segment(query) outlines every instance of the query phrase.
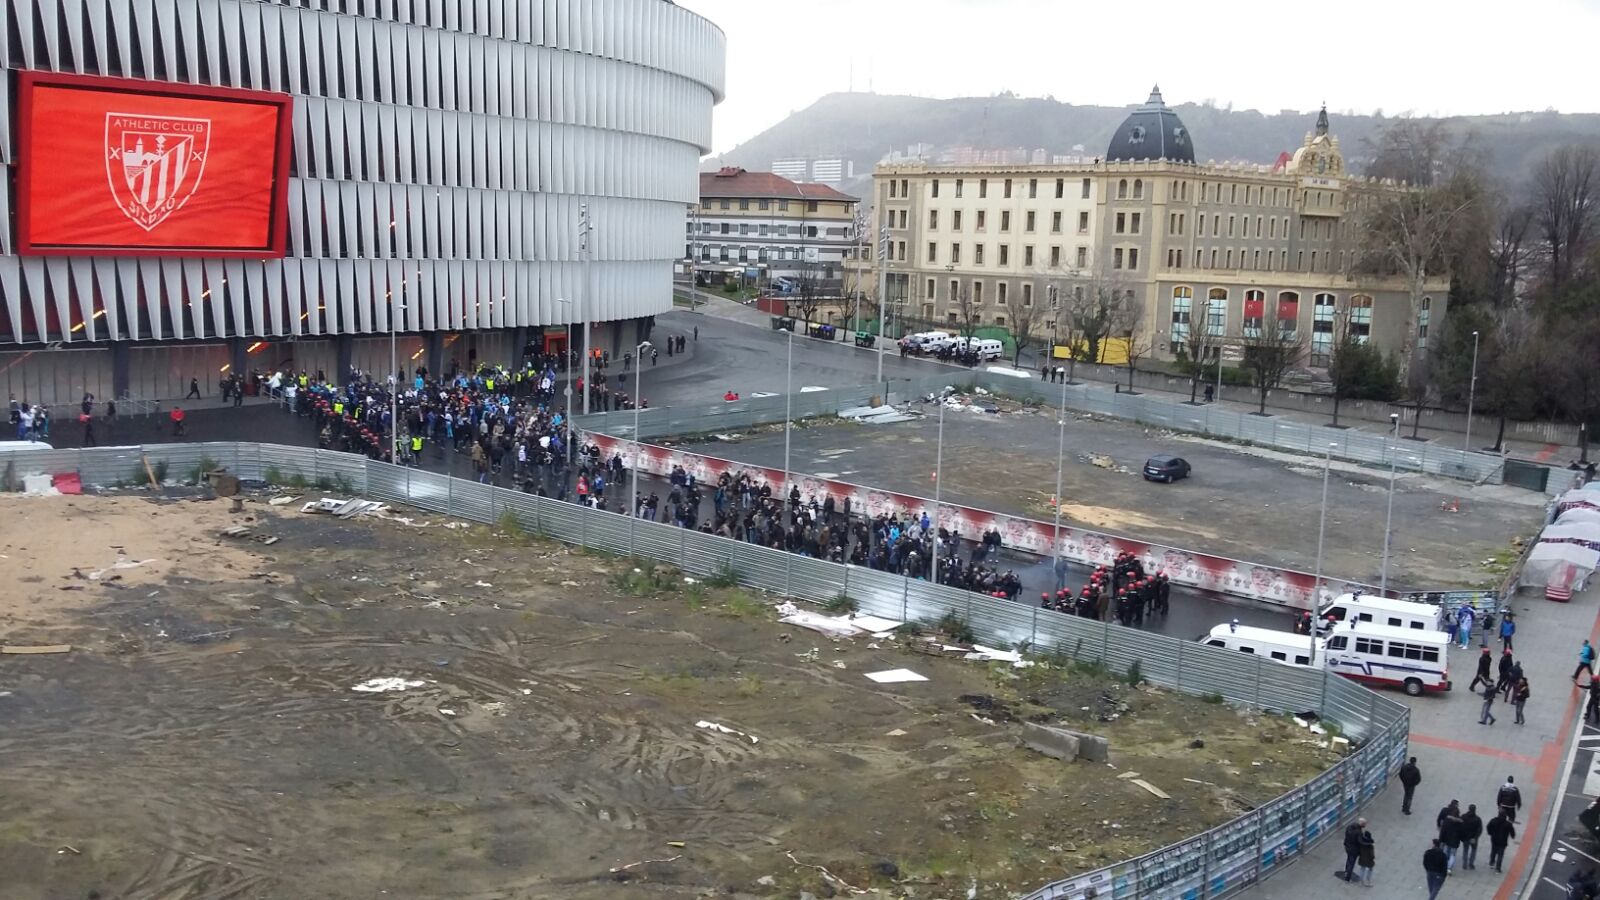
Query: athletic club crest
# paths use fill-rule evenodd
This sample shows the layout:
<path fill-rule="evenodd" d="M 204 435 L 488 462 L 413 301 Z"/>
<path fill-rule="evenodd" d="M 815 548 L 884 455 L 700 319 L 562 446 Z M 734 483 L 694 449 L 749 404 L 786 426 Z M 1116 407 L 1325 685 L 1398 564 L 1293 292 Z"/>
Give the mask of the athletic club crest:
<path fill-rule="evenodd" d="M 127 218 L 147 232 L 152 230 L 184 205 L 198 191 L 208 152 L 211 123 L 209 119 L 108 112 L 106 116 L 106 163 L 109 188 L 118 205 Z"/>

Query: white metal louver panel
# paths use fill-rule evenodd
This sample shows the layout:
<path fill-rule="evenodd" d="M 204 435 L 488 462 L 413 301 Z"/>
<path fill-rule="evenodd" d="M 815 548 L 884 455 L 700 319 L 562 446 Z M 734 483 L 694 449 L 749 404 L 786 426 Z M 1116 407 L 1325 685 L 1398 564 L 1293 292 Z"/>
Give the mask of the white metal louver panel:
<path fill-rule="evenodd" d="M 206 299 L 202 295 L 203 288 L 202 267 L 201 261 L 197 259 L 187 259 L 180 262 L 180 273 L 183 285 L 184 307 L 193 325 L 192 337 L 198 338 L 217 337 L 216 333 L 208 334 L 205 327 L 206 315 Z M 220 321 L 216 327 L 222 327 Z"/>
<path fill-rule="evenodd" d="M 142 324 L 141 309 L 144 308 L 138 268 L 135 260 L 126 258 L 114 262 L 123 312 L 123 324 L 122 337 L 126 339 L 138 339 L 152 336 Z"/>
<path fill-rule="evenodd" d="M 115 260 L 104 257 L 97 257 L 91 260 L 102 308 L 105 310 L 103 333 L 106 339 L 115 340 L 124 339 L 129 336 L 123 327 L 121 293 Z M 19 310 L 15 307 L 12 311 L 13 319 L 17 317 Z M 4 265 L 4 259 L 0 257 L 0 266 Z"/>
<path fill-rule="evenodd" d="M 135 263 L 138 276 L 138 286 L 142 294 L 140 306 L 147 314 L 142 318 L 146 326 L 143 336 L 158 340 L 165 338 L 167 334 L 164 324 L 167 317 L 162 314 L 164 299 L 161 283 L 160 261 L 153 259 L 141 259 Z"/>
<path fill-rule="evenodd" d="M 212 320 L 217 336 L 230 337 L 239 337 L 236 331 L 228 328 L 225 276 L 222 260 L 206 259 L 203 265 L 203 277 L 205 286 L 202 292 L 211 311 Z"/>
<path fill-rule="evenodd" d="M 341 287 L 353 297 L 356 314 L 355 327 L 348 330 L 371 334 L 374 330 L 374 300 L 370 275 L 371 271 L 370 264 L 364 259 L 347 259 L 340 262 L 342 272 Z"/>
<path fill-rule="evenodd" d="M 316 260 L 303 260 L 300 265 L 302 291 L 304 304 L 305 332 L 314 336 L 326 333 L 324 325 L 324 315 L 325 311 L 320 286 L 320 262 Z"/>
<path fill-rule="evenodd" d="M 186 325 L 182 261 L 170 258 L 159 259 L 160 283 L 160 291 L 165 300 L 171 337 L 182 340 L 191 336 Z M 156 262 L 152 261 L 151 266 L 157 266 Z"/>
<path fill-rule="evenodd" d="M 246 305 L 251 327 L 249 333 L 249 337 L 264 337 L 269 336 L 268 326 L 265 319 L 265 284 L 263 262 L 250 260 L 244 263 Z"/>
<path fill-rule="evenodd" d="M 96 293 L 91 259 L 83 257 L 72 257 L 67 259 L 73 294 L 77 301 L 80 320 L 85 327 L 74 335 L 75 339 L 92 342 L 99 339 L 102 325 L 95 315 L 95 305 Z"/>
<path fill-rule="evenodd" d="M 285 321 L 285 271 L 281 261 L 274 260 L 264 263 L 265 275 L 265 304 L 268 310 L 267 323 L 270 329 L 265 333 L 272 336 L 282 336 L 289 333 L 289 327 Z"/>
<path fill-rule="evenodd" d="M 19 258 L 11 255 L 0 256 L 0 291 L 4 296 L 4 301 L 12 329 L 11 336 L 13 341 L 20 344 L 33 338 L 29 335 L 24 335 L 22 328 L 23 322 L 23 292 Z"/>
<path fill-rule="evenodd" d="M 69 330 L 73 321 L 72 308 L 72 293 L 69 270 L 65 259 L 61 257 L 49 257 L 44 260 L 45 275 L 54 302 L 53 307 L 57 317 L 57 325 L 61 338 L 67 343 L 79 338 Z"/>

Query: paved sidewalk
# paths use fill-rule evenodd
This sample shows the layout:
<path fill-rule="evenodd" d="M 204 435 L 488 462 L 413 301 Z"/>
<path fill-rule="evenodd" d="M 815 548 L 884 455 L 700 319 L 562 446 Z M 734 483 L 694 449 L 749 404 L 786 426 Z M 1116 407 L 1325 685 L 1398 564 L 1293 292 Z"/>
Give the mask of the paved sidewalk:
<path fill-rule="evenodd" d="M 1522 663 L 1532 691 L 1524 727 L 1513 724 L 1515 710 L 1508 704 L 1495 704 L 1496 726 L 1477 725 L 1481 701 L 1465 692 L 1475 670 L 1478 640 L 1474 635 L 1472 649 L 1451 651 L 1451 674 L 1456 687 L 1450 694 L 1412 699 L 1411 746 L 1423 776 L 1416 793 L 1411 817 L 1400 814 L 1401 788 L 1396 780 L 1364 812 L 1377 844 L 1372 888 L 1341 883 L 1332 873 L 1343 868 L 1342 829 L 1281 874 L 1241 894 L 1252 900 L 1299 900 L 1348 894 L 1380 900 L 1427 897 L 1421 858 L 1436 833 L 1435 816 L 1452 799 L 1475 805 L 1486 822 L 1493 816 L 1495 792 L 1510 774 L 1522 788 L 1524 806 L 1517 818 L 1518 837 L 1509 848 L 1503 876 L 1487 867 L 1488 841 L 1481 838 L 1476 871 L 1464 871 L 1458 866 L 1439 895 L 1442 900 L 1508 900 L 1519 895 L 1538 863 L 1538 856 L 1581 709 L 1582 694 L 1569 680 L 1582 639 L 1600 640 L 1600 585 L 1592 585 L 1566 605 L 1547 601 L 1539 590 L 1522 590 L 1511 604 L 1519 614 L 1514 654 Z M 1498 640 L 1490 644 L 1498 658 Z"/>

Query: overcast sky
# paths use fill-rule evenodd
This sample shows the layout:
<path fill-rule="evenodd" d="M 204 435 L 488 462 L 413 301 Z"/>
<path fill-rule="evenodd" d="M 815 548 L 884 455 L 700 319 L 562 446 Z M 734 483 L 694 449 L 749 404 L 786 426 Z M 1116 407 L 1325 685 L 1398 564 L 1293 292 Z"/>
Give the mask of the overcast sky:
<path fill-rule="evenodd" d="M 1214 101 L 1237 108 L 1314 110 L 1324 100 L 1333 111 L 1433 114 L 1469 114 L 1554 108 L 1564 112 L 1600 112 L 1600 94 L 1590 68 L 1600 27 L 1600 0 L 1349 0 L 1309 3 L 1228 0 L 1222 3 L 1164 0 L 1104 3 L 1064 0 L 675 0 L 720 25 L 727 37 L 727 98 L 715 112 L 715 150 L 724 152 L 827 93 L 848 90 L 941 97 L 990 95 L 1005 90 L 1081 104 L 1120 105 L 1142 102 L 1155 81 L 1169 103 Z"/>

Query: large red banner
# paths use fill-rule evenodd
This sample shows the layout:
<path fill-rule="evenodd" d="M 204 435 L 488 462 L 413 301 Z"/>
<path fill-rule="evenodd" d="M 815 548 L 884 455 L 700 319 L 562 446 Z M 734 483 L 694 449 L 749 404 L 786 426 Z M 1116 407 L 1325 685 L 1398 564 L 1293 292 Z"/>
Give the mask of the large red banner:
<path fill-rule="evenodd" d="M 191 256 L 278 257 L 285 254 L 291 96 L 238 89 L 25 71 L 19 83 L 18 204 L 19 253 L 26 254 L 165 254 Z"/>

